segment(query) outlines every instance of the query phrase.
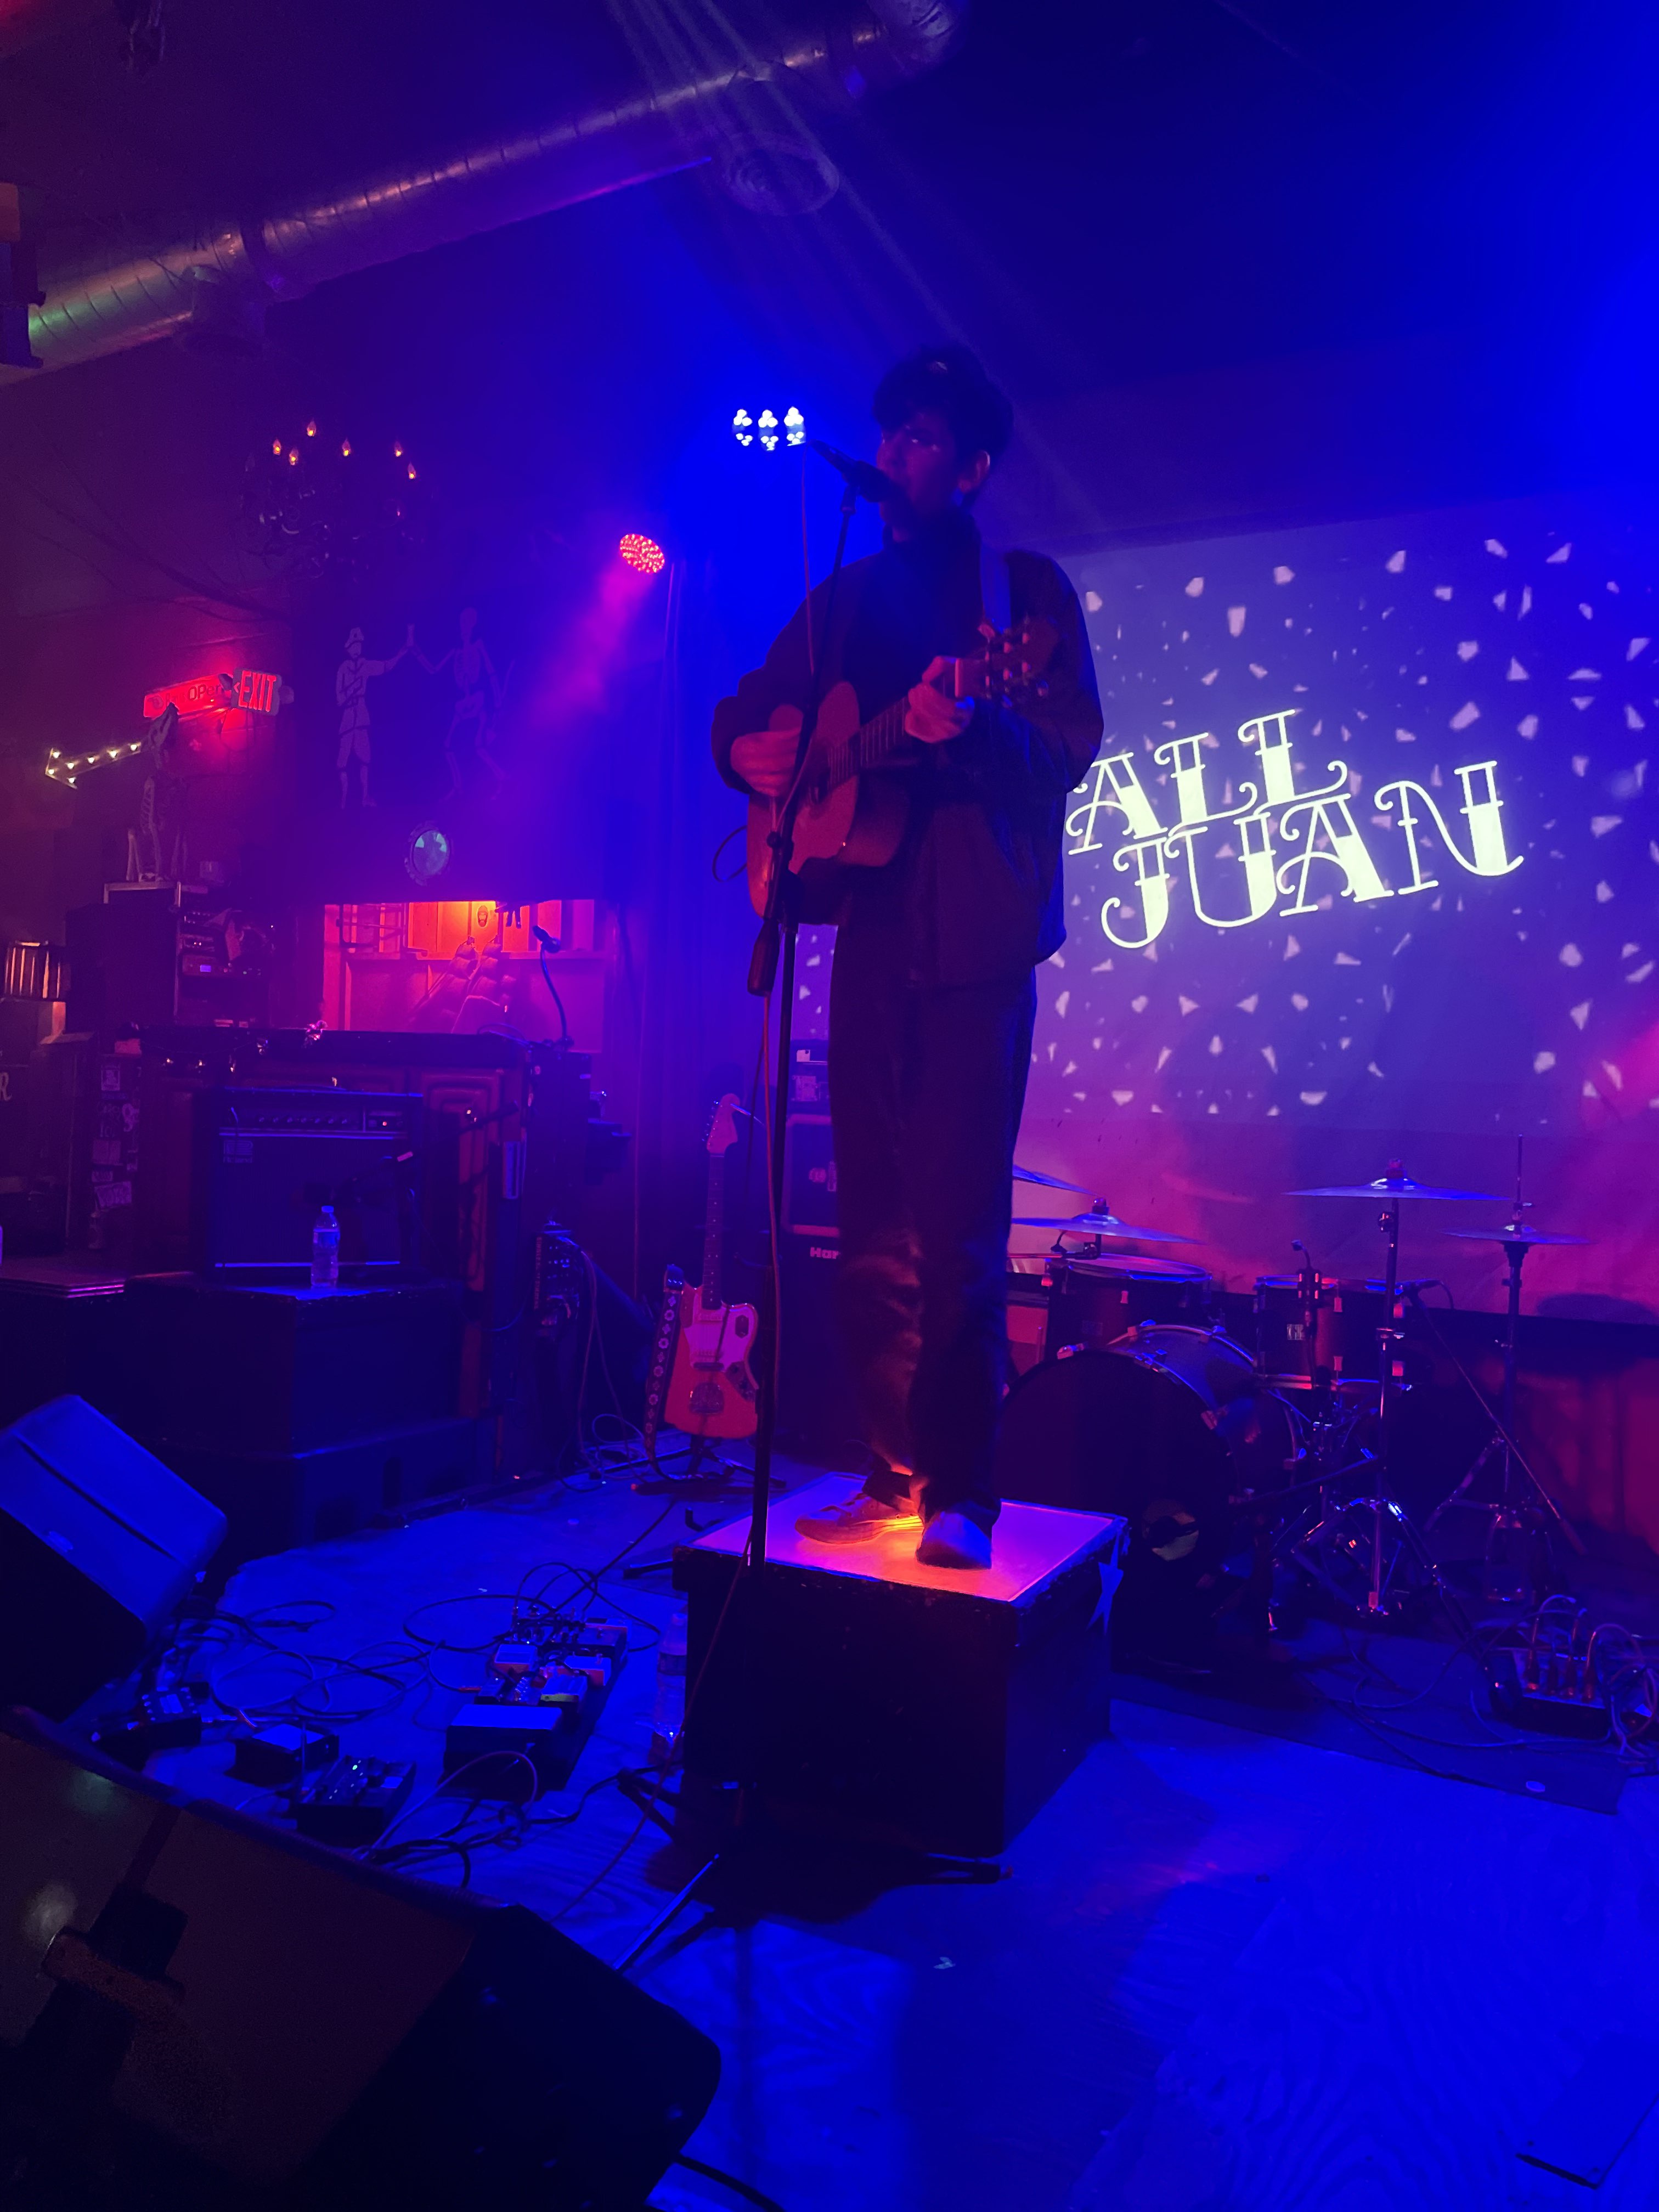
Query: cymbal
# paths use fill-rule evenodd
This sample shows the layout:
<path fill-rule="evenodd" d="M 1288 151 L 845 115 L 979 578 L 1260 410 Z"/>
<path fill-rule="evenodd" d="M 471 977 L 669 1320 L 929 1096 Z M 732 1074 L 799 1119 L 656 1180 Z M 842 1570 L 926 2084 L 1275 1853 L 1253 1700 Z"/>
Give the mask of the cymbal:
<path fill-rule="evenodd" d="M 1133 1241 L 1194 1242 L 1197 1240 L 1180 1234 L 1127 1224 L 1106 1212 L 1091 1212 L 1070 1217 L 1014 1217 L 1013 1225 L 1048 1228 L 1075 1235 L 1092 1235 Z"/>
<path fill-rule="evenodd" d="M 1365 1183 L 1322 1187 L 1293 1191 L 1285 1194 L 1297 1196 L 1380 1200 L 1386 1202 L 1400 1199 L 1465 1202 L 1504 1203 L 1498 1194 L 1476 1191 L 1425 1186 L 1404 1176 L 1379 1178 Z"/>
<path fill-rule="evenodd" d="M 1050 1188 L 1092 1196 L 1091 1188 L 1015 1164 L 1012 1171 L 1014 1179 Z"/>
<path fill-rule="evenodd" d="M 1471 1241 L 1486 1241 L 1503 1244 L 1522 1244 L 1529 1246 L 1583 1246 L 1591 1241 L 1579 1235 L 1542 1231 L 1526 1224 L 1511 1224 L 1498 1230 L 1455 1229 L 1444 1232 L 1453 1237 Z"/>

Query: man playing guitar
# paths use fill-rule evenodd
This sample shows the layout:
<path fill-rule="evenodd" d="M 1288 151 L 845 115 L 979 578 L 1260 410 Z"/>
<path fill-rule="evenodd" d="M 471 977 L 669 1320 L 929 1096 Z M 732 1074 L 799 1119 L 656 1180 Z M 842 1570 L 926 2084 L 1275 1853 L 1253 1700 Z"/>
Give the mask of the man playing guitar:
<path fill-rule="evenodd" d="M 1006 1365 L 1005 1282 L 1013 1152 L 1031 1053 L 1036 966 L 1062 943 L 1060 861 L 1065 798 L 1093 759 L 1103 728 L 1089 647 L 1075 593 L 1054 562 L 1031 552 L 989 555 L 969 510 L 1012 434 L 1012 410 L 965 347 L 923 349 L 890 370 L 874 394 L 880 471 L 892 481 L 882 550 L 842 572 L 828 636 L 822 585 L 714 716 L 714 752 L 726 781 L 752 796 L 783 799 L 795 774 L 796 736 L 766 726 L 775 710 L 814 696 L 808 619 L 822 684 L 850 681 L 866 718 L 907 695 L 908 759 L 886 772 L 903 778 L 910 805 L 899 850 L 886 866 L 844 870 L 830 994 L 830 1079 L 842 1247 L 836 1306 L 873 1458 L 863 1491 L 841 1506 L 797 1522 L 801 1534 L 826 1544 L 864 1541 L 921 1527 L 916 1557 L 926 1565 L 966 1569 L 988 1565 L 997 1506 L 992 1455 Z M 1041 696 L 978 704 L 955 697 L 954 665 L 1009 620 L 994 603 L 1005 595 L 1014 620 L 1039 620 L 1055 638 Z"/>

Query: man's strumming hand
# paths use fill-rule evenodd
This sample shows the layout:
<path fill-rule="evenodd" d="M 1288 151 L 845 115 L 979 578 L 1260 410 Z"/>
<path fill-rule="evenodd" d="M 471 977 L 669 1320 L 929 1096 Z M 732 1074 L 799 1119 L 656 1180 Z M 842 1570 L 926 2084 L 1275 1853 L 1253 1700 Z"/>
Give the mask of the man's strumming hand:
<path fill-rule="evenodd" d="M 904 726 L 906 733 L 927 744 L 938 744 L 959 736 L 967 726 L 974 711 L 972 701 L 958 701 L 940 684 L 952 681 L 955 664 L 945 657 L 934 656 L 920 682 L 909 691 Z"/>
<path fill-rule="evenodd" d="M 733 772 L 758 796 L 776 801 L 786 795 L 793 781 L 799 742 L 799 728 L 795 731 L 774 729 L 740 735 L 733 742 L 729 757 Z"/>

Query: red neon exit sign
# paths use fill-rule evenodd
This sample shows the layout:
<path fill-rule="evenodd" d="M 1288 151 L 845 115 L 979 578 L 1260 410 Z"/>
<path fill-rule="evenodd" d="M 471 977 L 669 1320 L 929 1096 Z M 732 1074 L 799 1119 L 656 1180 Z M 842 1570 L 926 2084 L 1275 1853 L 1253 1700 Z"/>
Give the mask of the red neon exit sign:
<path fill-rule="evenodd" d="M 228 678 L 216 674 L 163 687 L 145 694 L 143 709 L 145 717 L 152 720 L 171 703 L 181 717 L 235 708 L 274 716 L 280 708 L 283 684 L 280 675 L 246 669 Z"/>

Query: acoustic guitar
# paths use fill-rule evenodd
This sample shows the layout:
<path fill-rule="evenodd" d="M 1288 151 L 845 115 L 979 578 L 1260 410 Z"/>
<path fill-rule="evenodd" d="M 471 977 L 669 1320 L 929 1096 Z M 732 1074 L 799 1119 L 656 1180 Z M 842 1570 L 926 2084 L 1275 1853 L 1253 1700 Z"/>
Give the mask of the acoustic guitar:
<path fill-rule="evenodd" d="M 726 1093 L 715 1107 L 707 1142 L 709 1162 L 702 1276 L 696 1286 L 683 1285 L 678 1291 L 678 1333 L 666 1395 L 666 1420 L 690 1437 L 732 1439 L 750 1437 L 757 1429 L 758 1390 L 751 1364 L 758 1320 L 753 1305 L 726 1303 L 722 1283 L 726 1155 L 737 1140 L 738 1097 Z"/>
<path fill-rule="evenodd" d="M 915 765 L 919 749 L 904 730 L 908 694 L 863 722 L 854 686 L 842 680 L 824 695 L 793 794 L 782 801 L 751 799 L 747 820 L 747 876 L 756 912 L 764 914 L 781 828 L 793 815 L 792 891 L 808 895 L 799 912 L 806 920 L 831 910 L 842 867 L 884 866 L 896 854 L 908 817 L 908 799 L 900 772 Z M 1041 618 L 1025 618 L 1008 630 L 988 636 L 982 652 L 952 662 L 951 694 L 957 701 L 1014 700 L 1047 691 L 1043 674 L 1058 645 L 1058 631 Z M 770 730 L 799 733 L 804 720 L 799 708 L 781 705 L 770 717 Z"/>

